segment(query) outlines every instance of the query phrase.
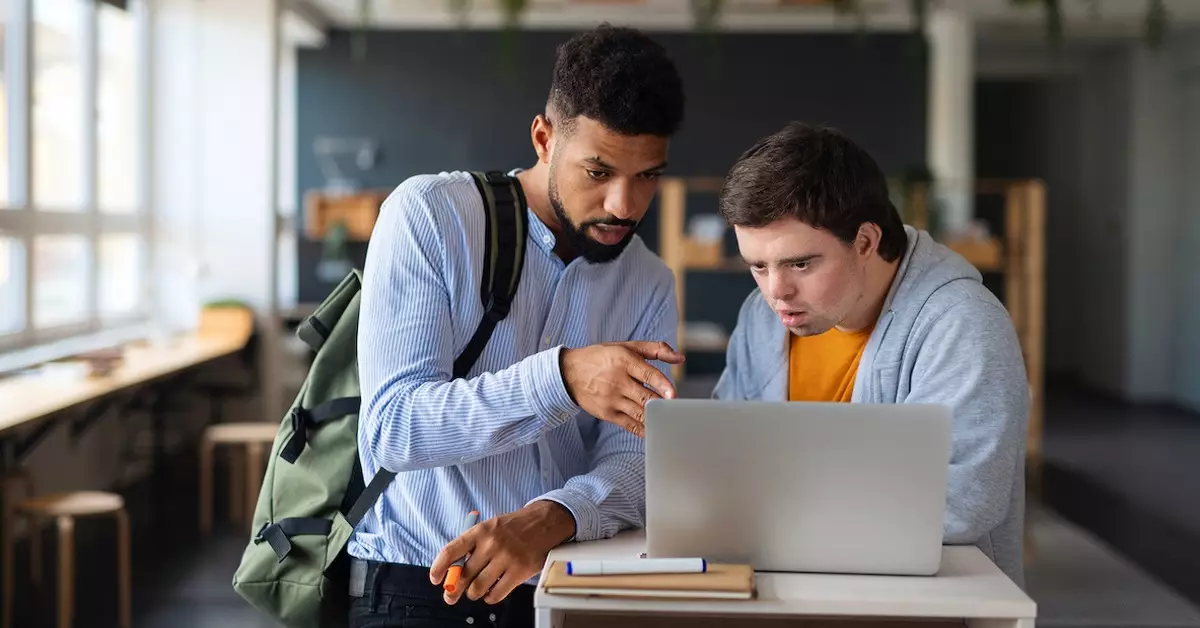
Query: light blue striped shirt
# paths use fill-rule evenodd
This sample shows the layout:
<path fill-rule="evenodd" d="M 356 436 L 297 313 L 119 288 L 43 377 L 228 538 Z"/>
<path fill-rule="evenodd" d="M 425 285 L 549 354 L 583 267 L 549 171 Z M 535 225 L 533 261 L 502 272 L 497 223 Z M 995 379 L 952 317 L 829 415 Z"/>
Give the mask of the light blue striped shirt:
<path fill-rule="evenodd" d="M 517 510 L 534 500 L 549 499 L 564 505 L 576 518 L 576 541 L 606 538 L 625 528 L 644 526 L 644 443 L 640 438 L 585 413 L 569 398 L 560 374 L 560 349 L 621 340 L 663 340 L 677 348 L 677 307 L 673 273 L 636 236 L 619 258 L 609 264 L 591 264 L 581 258 L 566 264 L 554 254 L 555 236 L 530 210 L 526 258 L 518 291 L 508 317 L 499 324 L 468 377 L 452 381 L 452 364 L 475 331 L 484 311 L 480 296 L 484 226 L 483 203 L 469 174 L 461 172 L 414 176 L 400 185 L 383 204 L 370 242 L 365 266 L 358 343 L 363 402 L 358 443 L 366 481 L 382 466 L 399 474 L 359 526 L 349 544 L 350 555 L 371 560 L 428 566 L 447 543 L 458 536 L 465 514 L 477 508 L 483 520 Z M 668 364 L 654 364 L 670 377 Z"/>

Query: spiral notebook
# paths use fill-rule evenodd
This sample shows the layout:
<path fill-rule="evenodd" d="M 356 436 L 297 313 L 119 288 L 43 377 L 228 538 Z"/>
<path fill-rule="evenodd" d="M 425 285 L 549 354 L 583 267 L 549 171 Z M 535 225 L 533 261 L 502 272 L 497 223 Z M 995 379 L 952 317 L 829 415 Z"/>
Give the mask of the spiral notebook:
<path fill-rule="evenodd" d="M 595 596 L 707 599 L 751 599 L 755 596 L 754 573 L 750 565 L 709 563 L 707 573 L 663 574 L 638 574 L 589 576 L 567 575 L 566 570 L 566 561 L 553 561 L 542 586 L 546 592 L 551 594 Z"/>

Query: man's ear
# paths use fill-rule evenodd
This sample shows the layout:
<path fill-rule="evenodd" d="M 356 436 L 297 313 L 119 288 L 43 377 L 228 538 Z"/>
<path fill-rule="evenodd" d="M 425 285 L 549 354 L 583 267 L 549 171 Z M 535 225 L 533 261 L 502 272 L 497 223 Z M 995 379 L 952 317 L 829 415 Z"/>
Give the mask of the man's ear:
<path fill-rule="evenodd" d="M 540 162 L 549 164 L 553 148 L 554 134 L 554 129 L 548 118 L 544 114 L 540 114 L 534 118 L 531 127 L 531 140 Z"/>
<path fill-rule="evenodd" d="M 882 236 L 882 231 L 875 223 L 869 222 L 865 222 L 860 225 L 855 241 L 854 246 L 856 254 L 865 257 L 875 254 L 878 250 Z"/>

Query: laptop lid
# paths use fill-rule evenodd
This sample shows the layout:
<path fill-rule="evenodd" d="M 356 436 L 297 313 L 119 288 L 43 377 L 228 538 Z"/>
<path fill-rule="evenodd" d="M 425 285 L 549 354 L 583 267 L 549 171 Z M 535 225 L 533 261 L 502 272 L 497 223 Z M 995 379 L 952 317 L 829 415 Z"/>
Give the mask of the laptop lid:
<path fill-rule="evenodd" d="M 933 575 L 940 565 L 951 434 L 951 411 L 941 405 L 783 402 L 741 402 L 682 399 L 651 401 L 646 408 L 647 553 L 651 556 L 700 556 L 715 562 L 750 563 L 756 570 L 834 573 Z"/>

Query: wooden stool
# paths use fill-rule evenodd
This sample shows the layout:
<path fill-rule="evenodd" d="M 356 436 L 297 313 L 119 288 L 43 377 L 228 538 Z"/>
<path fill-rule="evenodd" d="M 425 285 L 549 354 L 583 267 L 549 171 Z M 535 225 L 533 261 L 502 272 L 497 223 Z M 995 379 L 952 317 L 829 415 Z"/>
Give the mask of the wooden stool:
<path fill-rule="evenodd" d="M 55 518 L 59 534 L 58 545 L 59 572 L 58 603 L 58 627 L 65 628 L 71 627 L 73 616 L 75 571 L 74 566 L 74 535 L 75 519 L 80 517 L 112 514 L 116 518 L 118 529 L 117 549 L 119 602 L 119 624 L 120 628 L 131 628 L 131 579 L 129 523 L 122 496 L 112 493 L 93 491 L 78 491 L 34 497 L 17 504 L 14 510 L 16 516 L 24 515 L 30 522 L 31 556 L 30 578 L 34 584 L 41 584 L 40 554 L 40 524 L 43 519 Z M 11 600 L 13 595 L 13 580 L 5 579 L 5 600 Z M 6 573 L 12 573 L 11 560 L 5 566 Z M 6 610 L 6 623 L 11 618 Z"/>
<path fill-rule="evenodd" d="M 278 424 L 263 422 L 247 422 L 243 423 L 227 423 L 212 425 L 206 428 L 202 439 L 200 457 L 200 532 L 206 535 L 212 531 L 212 495 L 213 453 L 217 444 L 244 445 L 244 457 L 234 456 L 231 468 L 230 491 L 230 518 L 239 522 L 250 522 L 257 500 L 266 449 L 274 440 L 279 428 Z"/>
<path fill-rule="evenodd" d="M 23 498 L 28 499 L 37 494 L 32 476 L 24 469 L 16 468 L 0 477 L 0 499 L 3 503 L 2 536 L 0 540 L 0 560 L 3 564 L 3 582 L 7 588 L 14 580 L 15 576 L 13 566 L 14 561 L 12 536 L 16 499 L 13 489 L 18 485 L 23 486 Z M 11 595 L 5 595 L 3 602 L 3 628 L 9 628 L 12 624 L 13 601 Z M 38 555 L 35 559 L 40 560 Z"/>

